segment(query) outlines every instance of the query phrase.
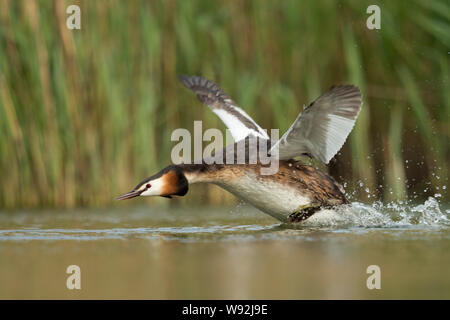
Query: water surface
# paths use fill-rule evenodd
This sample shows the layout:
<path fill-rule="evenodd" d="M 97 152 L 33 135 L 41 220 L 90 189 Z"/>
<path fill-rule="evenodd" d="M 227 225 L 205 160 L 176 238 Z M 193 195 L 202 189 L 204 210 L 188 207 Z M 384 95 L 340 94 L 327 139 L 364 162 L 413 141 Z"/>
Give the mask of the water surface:
<path fill-rule="evenodd" d="M 353 203 L 352 207 L 333 212 L 325 212 L 299 227 L 286 226 L 250 207 L 243 205 L 230 208 L 200 208 L 194 207 L 164 208 L 151 206 L 57 211 L 21 211 L 0 213 L 0 299 L 20 298 L 54 298 L 195 299 L 299 299 L 424 298 L 450 298 L 450 210 L 435 199 L 431 198 L 421 204 L 370 204 Z M 82 275 L 82 290 L 68 290 L 66 286 L 66 267 L 73 264 L 80 266 Z M 378 265 L 381 269 L 381 290 L 369 290 L 366 285 L 367 275 L 366 270 L 369 265 Z"/>

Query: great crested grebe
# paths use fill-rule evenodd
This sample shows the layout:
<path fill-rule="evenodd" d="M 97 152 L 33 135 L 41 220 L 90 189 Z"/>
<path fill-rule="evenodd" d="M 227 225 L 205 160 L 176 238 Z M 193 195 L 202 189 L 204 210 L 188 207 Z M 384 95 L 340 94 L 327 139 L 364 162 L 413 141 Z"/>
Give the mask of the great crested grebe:
<path fill-rule="evenodd" d="M 308 218 L 319 210 L 349 203 L 340 184 L 327 174 L 311 166 L 302 164 L 293 158 L 304 155 L 316 158 L 326 164 L 341 148 L 352 129 L 361 108 L 362 101 L 359 89 L 351 85 L 333 86 L 303 110 L 280 140 L 273 142 L 262 128 L 213 82 L 197 76 L 179 76 L 180 81 L 197 95 L 198 99 L 209 107 L 227 126 L 236 142 L 223 149 L 223 156 L 233 152 L 231 157 L 235 157 L 237 145 L 244 143 L 246 160 L 245 164 L 223 164 L 211 163 L 210 158 L 205 158 L 202 163 L 171 165 L 141 182 L 132 191 L 115 198 L 119 200 L 129 199 L 139 196 L 160 196 L 164 197 L 183 196 L 187 193 L 189 184 L 196 183 L 211 183 L 215 184 L 277 219 L 287 223 L 301 222 Z M 249 143 L 250 137 L 255 137 L 266 143 L 270 151 L 278 151 L 279 167 L 275 174 L 263 175 L 259 171 L 263 165 L 259 161 L 254 164 L 247 162 L 249 155 L 259 152 L 253 144 Z"/>

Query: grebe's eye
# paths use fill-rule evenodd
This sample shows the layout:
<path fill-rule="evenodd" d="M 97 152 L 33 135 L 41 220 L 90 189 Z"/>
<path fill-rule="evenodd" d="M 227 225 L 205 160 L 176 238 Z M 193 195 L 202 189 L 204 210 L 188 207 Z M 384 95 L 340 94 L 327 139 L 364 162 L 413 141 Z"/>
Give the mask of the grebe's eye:
<path fill-rule="evenodd" d="M 148 183 L 146 186 L 146 187 L 148 190 L 151 186 L 152 185 Z"/>

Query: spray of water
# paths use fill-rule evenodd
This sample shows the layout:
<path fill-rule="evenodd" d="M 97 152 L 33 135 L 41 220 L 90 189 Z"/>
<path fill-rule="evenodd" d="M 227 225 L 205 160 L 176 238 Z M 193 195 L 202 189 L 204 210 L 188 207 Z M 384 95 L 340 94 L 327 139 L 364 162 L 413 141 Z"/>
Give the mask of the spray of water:
<path fill-rule="evenodd" d="M 323 210 L 317 213 L 303 223 L 304 226 L 322 226 L 345 227 L 371 227 L 390 228 L 416 226 L 421 227 L 450 227 L 450 210 L 445 210 L 441 209 L 439 202 L 435 197 L 429 197 L 423 204 L 413 205 L 407 201 L 398 201 L 385 204 L 380 201 L 376 201 L 371 204 L 366 204 L 359 202 L 354 202 L 349 206 L 342 207 L 335 210 Z"/>

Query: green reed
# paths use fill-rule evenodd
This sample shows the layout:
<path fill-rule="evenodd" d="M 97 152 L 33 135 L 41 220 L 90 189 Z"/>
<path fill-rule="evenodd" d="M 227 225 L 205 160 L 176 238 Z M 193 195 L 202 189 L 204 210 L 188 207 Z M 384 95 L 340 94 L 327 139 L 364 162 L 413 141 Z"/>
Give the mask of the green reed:
<path fill-rule="evenodd" d="M 214 80 L 264 127 L 286 130 L 302 108 L 333 84 L 352 83 L 361 87 L 364 102 L 363 109 L 348 142 L 330 166 L 330 173 L 343 183 L 361 199 L 368 198 L 367 187 L 372 198 L 401 199 L 407 194 L 419 194 L 421 198 L 438 193 L 448 197 L 448 184 L 450 91 L 449 84 L 450 5 L 445 1 L 386 1 L 381 3 L 381 30 L 368 30 L 366 9 L 373 1 L 115 1 L 66 1 L 0 0 L 0 168 L 1 172 L 0 207 L 108 205 L 116 195 L 129 189 L 142 179 L 170 163 L 171 131 L 181 127 L 192 129 L 194 120 L 204 120 L 203 127 L 225 128 L 219 120 L 176 80 L 177 74 L 197 74 Z M 224 203 L 233 198 L 216 190 L 198 186 L 187 202 Z M 65 27 L 66 7 L 74 3 L 80 5 L 82 12 L 82 29 L 71 31 Z M 164 199 L 152 201 L 170 203 Z"/>

